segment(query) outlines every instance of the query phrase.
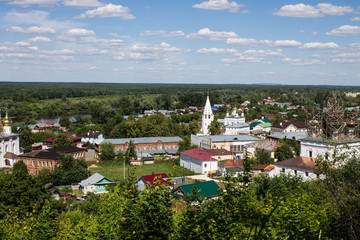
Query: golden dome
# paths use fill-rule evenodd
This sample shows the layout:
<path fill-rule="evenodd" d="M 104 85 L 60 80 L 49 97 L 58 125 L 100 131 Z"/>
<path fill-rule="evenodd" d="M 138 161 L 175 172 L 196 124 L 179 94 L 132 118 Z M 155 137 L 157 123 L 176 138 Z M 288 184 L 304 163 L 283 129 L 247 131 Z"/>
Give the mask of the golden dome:
<path fill-rule="evenodd" d="M 3 124 L 3 126 L 11 126 L 12 122 L 11 121 L 8 117 L 8 112 L 6 112 L 5 120 L 4 118 L 2 122 Z"/>

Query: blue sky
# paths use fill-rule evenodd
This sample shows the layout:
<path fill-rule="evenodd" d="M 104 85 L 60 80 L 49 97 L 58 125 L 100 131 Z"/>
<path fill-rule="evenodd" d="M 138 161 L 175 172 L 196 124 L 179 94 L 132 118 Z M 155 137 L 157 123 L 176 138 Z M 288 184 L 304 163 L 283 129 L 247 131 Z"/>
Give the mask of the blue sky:
<path fill-rule="evenodd" d="M 360 2 L 355 0 L 345 1 L 293 1 L 245 0 L 239 1 L 217 0 L 70 0 L 0 0 L 0 81 L 77 82 L 161 83 L 236 84 L 256 84 L 260 83 L 328 85 L 360 85 Z"/>

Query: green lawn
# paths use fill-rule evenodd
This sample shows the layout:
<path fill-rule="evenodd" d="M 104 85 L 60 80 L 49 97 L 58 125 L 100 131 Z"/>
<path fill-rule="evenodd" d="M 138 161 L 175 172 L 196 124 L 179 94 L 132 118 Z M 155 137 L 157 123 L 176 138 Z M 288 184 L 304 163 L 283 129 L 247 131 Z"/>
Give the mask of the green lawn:
<path fill-rule="evenodd" d="M 197 174 L 195 172 L 191 171 L 180 166 L 174 164 L 174 163 L 170 161 L 168 162 L 156 162 L 155 165 L 149 164 L 150 165 L 134 166 L 126 165 L 125 169 L 126 177 L 130 173 L 135 175 L 136 179 L 137 178 L 143 175 L 151 175 L 154 169 L 155 174 L 165 173 L 174 177 L 182 176 L 183 174 L 186 176 L 193 175 Z M 117 162 L 101 162 L 94 165 L 98 166 L 95 168 L 90 168 L 91 174 L 97 172 L 102 175 L 113 180 L 119 180 L 124 179 L 124 167 L 123 163 Z"/>

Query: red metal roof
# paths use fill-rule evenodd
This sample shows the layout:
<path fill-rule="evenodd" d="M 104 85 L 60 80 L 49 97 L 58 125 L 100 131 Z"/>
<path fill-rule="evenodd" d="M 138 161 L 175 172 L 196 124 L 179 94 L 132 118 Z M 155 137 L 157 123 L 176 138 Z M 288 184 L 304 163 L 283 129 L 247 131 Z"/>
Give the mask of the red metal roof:
<path fill-rule="evenodd" d="M 196 148 L 181 152 L 181 154 L 185 155 L 197 160 L 202 161 L 217 161 L 217 159 L 210 157 L 213 155 L 206 151 L 199 148 Z"/>
<path fill-rule="evenodd" d="M 164 178 L 168 178 L 168 175 L 165 173 L 160 173 L 162 174 L 158 174 L 146 175 L 141 177 L 147 184 L 151 184 L 158 183 L 163 184 L 172 185 L 171 183 L 165 180 L 164 179 Z"/>

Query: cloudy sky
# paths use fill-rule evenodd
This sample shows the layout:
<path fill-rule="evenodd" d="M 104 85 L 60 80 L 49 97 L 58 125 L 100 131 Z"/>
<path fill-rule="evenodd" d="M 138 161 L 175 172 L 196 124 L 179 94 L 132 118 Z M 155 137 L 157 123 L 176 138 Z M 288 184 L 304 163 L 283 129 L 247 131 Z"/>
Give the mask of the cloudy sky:
<path fill-rule="evenodd" d="M 0 0 L 0 81 L 84 82 L 155 83 L 212 83 L 250 84 L 257 83 L 301 84 L 320 85 L 324 84 L 337 85 L 360 85 L 360 4 L 359 0 L 337 1 L 312 1 L 228 0 Z"/>

